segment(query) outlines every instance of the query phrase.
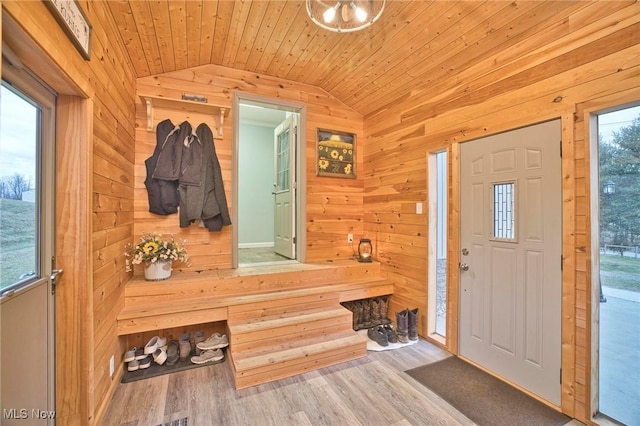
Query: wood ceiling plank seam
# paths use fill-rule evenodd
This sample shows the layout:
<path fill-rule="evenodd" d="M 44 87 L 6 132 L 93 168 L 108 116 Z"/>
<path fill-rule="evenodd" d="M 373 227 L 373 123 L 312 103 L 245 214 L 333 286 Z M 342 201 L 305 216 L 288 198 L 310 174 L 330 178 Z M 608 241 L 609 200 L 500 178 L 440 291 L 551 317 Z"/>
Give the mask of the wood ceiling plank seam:
<path fill-rule="evenodd" d="M 142 44 L 129 3 L 127 0 L 107 2 L 112 16 L 118 28 L 119 33 L 134 67 L 137 76 L 143 76 L 150 75 L 149 67 L 142 48 Z"/>
<path fill-rule="evenodd" d="M 277 52 L 266 71 L 267 74 L 277 76 L 281 78 L 286 74 L 285 70 L 280 71 L 281 67 L 288 68 L 288 64 L 293 65 L 294 57 L 292 50 L 296 43 L 305 34 L 305 30 L 309 28 L 313 24 L 309 22 L 306 9 L 301 7 L 289 30 L 285 39 L 280 45 Z"/>
<path fill-rule="evenodd" d="M 289 29 L 293 21 L 295 20 L 298 13 L 303 6 L 303 2 L 299 1 L 287 1 L 286 6 L 283 8 L 282 13 L 273 31 L 264 51 L 256 68 L 256 72 L 265 74 L 271 62 L 275 56 Z M 307 82 L 303 80 L 302 82 L 307 83 Z"/>
<path fill-rule="evenodd" d="M 253 1 L 242 36 L 242 41 L 241 45 L 237 51 L 235 56 L 232 61 L 232 67 L 239 69 L 246 69 L 247 59 L 252 51 L 260 29 L 266 18 L 265 14 L 269 7 L 270 2 L 264 1 Z"/>
<path fill-rule="evenodd" d="M 176 69 L 174 44 L 173 39 L 169 9 L 167 2 L 161 1 L 150 1 L 149 5 L 151 13 L 151 18 L 154 24 L 154 29 L 157 36 L 158 43 L 163 72 L 168 72 Z"/>
<path fill-rule="evenodd" d="M 213 46 L 210 63 L 218 65 L 222 64 L 226 43 L 230 29 L 233 10 L 235 6 L 233 1 L 221 0 L 218 4 L 216 19 L 216 25 L 213 42 Z"/>
<path fill-rule="evenodd" d="M 276 1 L 272 2 L 269 2 L 269 6 L 265 14 L 259 30 L 256 36 L 251 50 L 246 61 L 245 68 L 250 71 L 255 71 L 264 51 L 282 13 L 283 8 L 286 3 L 283 1 Z"/>
<path fill-rule="evenodd" d="M 429 88 L 429 93 L 433 94 L 429 102 L 438 102 L 445 97 L 449 98 L 456 93 L 460 96 L 465 96 L 468 91 L 473 90 L 481 86 L 495 83 L 497 78 L 503 78 L 525 69 L 531 66 L 531 51 L 552 41 L 562 38 L 566 35 L 568 24 L 566 15 L 574 11 L 585 7 L 586 3 L 576 2 L 563 13 L 546 10 L 542 11 L 531 10 L 524 15 L 524 21 L 533 24 L 525 29 L 522 24 L 516 25 L 522 17 L 517 21 L 511 21 L 493 32 L 496 36 L 503 31 L 509 33 L 515 28 L 523 30 L 517 34 L 509 36 L 507 40 L 488 49 L 476 46 L 477 51 L 482 53 L 484 58 L 489 57 L 493 58 L 489 67 L 481 60 L 470 63 L 471 59 L 459 55 L 456 57 L 461 63 L 452 62 L 452 68 L 461 69 L 455 80 L 459 83 L 443 85 L 444 76 L 438 75 L 438 82 Z M 411 99 L 416 105 L 405 103 L 407 113 L 400 119 L 406 119 L 411 115 L 420 113 L 420 104 L 424 104 L 425 100 L 419 101 Z M 509 56 L 502 61 L 497 61 L 493 55 L 500 55 L 504 53 Z M 540 22 L 525 18 L 532 15 L 540 15 Z M 477 41 L 484 45 L 486 41 Z M 531 42 L 526 41 L 533 38 Z"/>
<path fill-rule="evenodd" d="M 202 33 L 202 16 L 203 0 L 196 1 L 190 0 L 186 2 L 185 15 L 186 13 L 187 45 L 187 63 L 188 67 L 194 67 L 200 65 L 201 31 Z"/>
<path fill-rule="evenodd" d="M 429 58 L 423 59 L 418 55 L 413 60 L 420 61 L 424 65 L 420 74 L 416 74 L 419 82 L 428 79 L 424 84 L 430 84 L 427 89 L 423 86 L 404 87 L 416 94 L 423 89 L 427 90 L 432 98 L 448 95 L 450 85 L 441 85 L 446 78 L 452 78 L 448 81 L 458 81 L 465 82 L 457 76 L 466 70 L 458 61 L 467 66 L 473 61 L 480 62 L 486 61 L 486 57 L 480 54 L 485 50 L 489 50 L 496 47 L 488 47 L 502 36 L 508 39 L 511 33 L 519 31 L 511 40 L 511 44 L 514 44 L 513 38 L 525 31 L 528 26 L 522 25 L 512 25 L 513 22 L 519 22 L 519 18 L 528 14 L 535 14 L 535 8 L 540 4 L 533 2 L 524 2 L 515 7 L 510 4 L 507 13 L 499 12 L 503 25 L 496 29 L 490 20 L 482 23 L 468 32 L 480 34 L 473 45 L 469 46 L 457 39 L 447 46 L 440 46 Z M 436 90 L 440 85 L 448 93 L 444 94 Z M 536 20 L 527 20 L 528 25 L 535 25 Z M 389 79 L 396 79 L 401 77 L 397 75 L 385 77 Z M 442 60 L 447 60 L 447 67 L 441 67 Z M 393 89 L 397 92 L 400 88 L 394 85 Z M 446 76 L 454 72 L 455 76 L 448 77 Z M 387 82 L 384 77 L 381 82 Z M 503 22 L 508 18 L 509 22 Z M 487 30 L 486 24 L 490 25 Z"/>
<path fill-rule="evenodd" d="M 346 102 L 349 104 L 362 93 L 377 93 L 384 92 L 386 97 L 388 93 L 387 83 L 382 83 L 383 77 L 387 72 L 396 76 L 412 66 L 420 66 L 425 51 L 429 52 L 429 56 L 433 55 L 458 37 L 458 33 L 454 28 L 462 20 L 482 7 L 488 2 L 457 2 L 442 15 L 445 19 L 439 18 L 437 22 L 437 29 L 429 32 L 430 37 L 421 40 L 422 45 L 417 47 L 410 55 L 406 57 L 406 51 L 402 49 L 389 53 L 392 58 L 402 58 L 402 67 L 395 66 L 396 61 L 386 58 L 376 63 L 363 73 L 361 78 L 352 85 L 343 88 L 347 91 L 341 93 L 353 93 Z M 502 2 L 495 2 L 496 5 L 509 4 Z M 434 49 L 432 44 L 437 44 L 440 48 Z"/>
<path fill-rule="evenodd" d="M 415 21 L 438 2 L 392 2 L 393 7 L 385 9 L 383 16 L 379 22 L 367 31 L 353 34 L 355 37 L 343 39 L 343 43 L 337 44 L 328 55 L 334 58 L 332 67 L 326 72 L 311 77 L 318 85 L 331 91 L 334 85 L 359 73 L 358 69 L 363 58 L 371 57 L 382 50 L 384 44 L 391 44 L 398 34 L 405 34 L 407 29 L 411 28 L 411 22 Z M 387 22 L 394 24 L 387 26 Z M 345 63 L 351 66 L 345 67 Z"/>
<path fill-rule="evenodd" d="M 306 53 L 313 41 L 317 37 L 317 33 L 322 30 L 316 25 L 308 24 L 292 46 L 290 52 L 290 56 L 289 60 L 282 64 L 275 73 L 283 78 L 291 79 L 289 76 L 291 71 L 302 56 Z"/>
<path fill-rule="evenodd" d="M 412 21 L 407 27 L 411 30 L 410 39 L 406 41 L 406 35 L 401 31 L 396 33 L 392 41 L 386 42 L 376 54 L 364 58 L 360 62 L 355 78 L 348 77 L 338 86 L 331 89 L 337 96 L 340 92 L 345 98 L 352 94 L 357 97 L 362 86 L 370 83 L 374 77 L 372 73 L 383 63 L 402 63 L 404 68 L 404 62 L 408 57 L 406 50 L 401 47 L 405 45 L 411 46 L 411 56 L 442 34 L 447 31 L 451 20 L 451 15 L 456 15 L 456 2 L 437 2 L 423 14 L 424 18 Z M 417 47 L 410 43 L 416 40 L 418 41 Z M 480 7 L 480 3 L 475 3 L 475 7 Z M 388 58 L 396 58 L 392 61 Z"/>
<path fill-rule="evenodd" d="M 151 14 L 148 1 L 130 1 L 133 17 L 136 23 L 142 44 L 142 49 L 149 65 L 149 70 L 151 74 L 163 73 L 159 49 L 157 40 L 157 36 L 153 27 L 153 23 L 148 21 Z"/>
<path fill-rule="evenodd" d="M 186 0 L 176 0 L 168 2 L 169 14 L 170 32 L 174 49 L 174 54 L 175 70 L 184 69 L 188 67 L 188 47 L 186 14 Z"/>
<path fill-rule="evenodd" d="M 585 43 L 594 41 L 603 36 L 603 32 L 608 33 L 613 32 L 616 26 L 625 25 L 625 22 L 631 23 L 640 22 L 640 14 L 634 14 L 632 18 L 624 19 L 627 13 L 621 10 L 615 14 L 594 20 L 591 25 L 583 21 L 578 25 L 573 25 L 570 20 L 574 13 L 548 27 L 530 30 L 531 36 L 519 43 L 517 48 L 510 48 L 509 58 L 502 60 L 494 59 L 494 63 L 501 64 L 489 72 L 479 75 L 466 77 L 468 81 L 465 90 L 473 90 L 494 83 L 498 77 L 504 78 L 523 71 L 532 66 L 542 64 L 550 55 L 557 56 L 567 53 L 574 48 L 576 42 Z M 405 114 L 405 119 L 420 112 L 420 105 L 409 110 Z M 569 33 L 569 26 L 575 26 L 579 30 Z M 504 48 L 500 48 L 495 58 L 504 52 Z M 586 8 L 581 8 L 577 13 L 582 14 Z"/>
<path fill-rule="evenodd" d="M 249 0 L 239 0 L 234 2 L 234 8 L 231 22 L 231 26 L 226 41 L 222 65 L 229 67 L 232 67 L 232 65 L 242 40 L 243 33 L 247 24 L 247 19 L 251 10 L 253 2 Z"/>
<path fill-rule="evenodd" d="M 516 127 L 526 119 L 525 114 L 538 121 L 557 117 L 566 106 L 561 101 L 551 109 L 549 105 L 559 92 L 570 99 L 587 99 L 591 96 L 600 97 L 604 95 L 601 88 L 613 83 L 603 80 L 612 79 L 620 80 L 620 73 L 625 73 L 631 81 L 640 79 L 640 55 L 637 55 L 637 46 L 633 46 L 633 41 L 629 42 L 629 35 L 633 36 L 633 29 L 625 28 L 625 34 L 629 47 L 615 52 L 616 56 L 628 58 L 635 52 L 635 63 L 630 63 L 621 71 L 619 62 L 614 62 L 606 56 L 565 71 L 546 79 L 516 86 L 509 87 L 501 92 L 494 92 L 485 103 L 466 105 L 461 104 L 437 116 L 412 118 L 407 122 L 430 122 L 429 127 L 433 129 L 448 129 L 443 132 L 435 131 L 429 138 L 438 139 L 447 144 L 495 133 Z M 405 123 L 400 125 L 377 131 L 372 137 L 382 137 L 393 132 L 401 131 Z M 521 105 L 523 114 L 505 122 L 504 111 L 511 111 Z M 500 128 L 490 128 L 486 125 L 502 114 Z M 465 116 L 470 117 L 461 128 L 459 121 L 460 107 L 464 109 Z M 580 81 L 580 86 L 575 86 L 568 90 L 566 83 Z M 509 96 L 501 96 L 503 91 L 508 91 Z M 595 47 L 591 46 L 582 46 L 586 50 Z"/>
<path fill-rule="evenodd" d="M 213 47 L 219 2 L 218 0 L 208 0 L 203 2 L 201 26 L 201 41 L 198 65 L 210 64 Z"/>
<path fill-rule="evenodd" d="M 302 79 L 303 71 L 310 58 L 314 57 L 325 41 L 330 36 L 328 32 L 318 27 L 318 29 L 312 33 L 311 37 L 302 52 L 298 57 L 285 77 L 290 80 L 298 81 Z"/>

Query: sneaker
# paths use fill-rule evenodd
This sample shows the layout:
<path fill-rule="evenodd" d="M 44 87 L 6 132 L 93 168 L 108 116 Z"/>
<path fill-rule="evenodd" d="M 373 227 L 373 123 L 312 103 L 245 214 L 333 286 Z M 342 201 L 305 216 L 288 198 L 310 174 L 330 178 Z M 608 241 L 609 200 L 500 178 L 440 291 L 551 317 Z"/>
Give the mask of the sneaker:
<path fill-rule="evenodd" d="M 127 366 L 128 371 L 132 372 L 138 370 L 139 368 L 139 361 L 137 360 L 133 360 L 129 362 L 128 363 L 128 368 Z"/>
<path fill-rule="evenodd" d="M 136 359 L 135 357 L 137 348 L 134 347 L 134 348 L 126 352 L 124 356 L 124 362 L 130 362 Z"/>
<path fill-rule="evenodd" d="M 213 349 L 218 349 L 226 347 L 229 345 L 228 339 L 226 334 L 221 335 L 218 333 L 214 333 L 213 335 L 204 341 L 197 344 L 196 346 L 201 350 L 205 351 Z"/>
<path fill-rule="evenodd" d="M 146 354 L 152 354 L 157 349 L 165 345 L 166 343 L 166 338 L 155 336 L 145 345 L 144 352 Z"/>
<path fill-rule="evenodd" d="M 155 362 L 159 365 L 162 365 L 167 359 L 167 354 L 165 350 L 161 348 L 158 348 L 153 354 L 153 358 Z"/>
<path fill-rule="evenodd" d="M 195 364 L 204 364 L 210 362 L 214 362 L 222 360 L 225 357 L 221 349 L 216 349 L 214 350 L 204 350 L 199 356 L 195 356 L 191 357 L 191 362 Z"/>
<path fill-rule="evenodd" d="M 139 361 L 139 368 L 141 369 L 145 369 L 150 367 L 152 359 L 152 357 L 151 355 L 147 355 L 145 358 Z"/>
<path fill-rule="evenodd" d="M 367 334 L 368 338 L 379 344 L 381 346 L 386 347 L 389 343 L 387 335 L 383 328 L 381 326 L 377 326 L 368 329 Z"/>

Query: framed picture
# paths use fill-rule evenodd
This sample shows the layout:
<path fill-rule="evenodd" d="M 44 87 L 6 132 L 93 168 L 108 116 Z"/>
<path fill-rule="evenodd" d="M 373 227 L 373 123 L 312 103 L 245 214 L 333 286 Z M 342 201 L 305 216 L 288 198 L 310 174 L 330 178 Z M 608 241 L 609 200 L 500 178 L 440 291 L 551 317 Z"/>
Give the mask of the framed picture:
<path fill-rule="evenodd" d="M 77 0 L 42 0 L 58 22 L 71 41 L 85 60 L 90 60 L 90 50 L 92 27 Z"/>
<path fill-rule="evenodd" d="M 317 129 L 317 161 L 316 163 L 318 176 L 326 176 L 346 178 L 356 178 L 356 173 L 355 167 L 356 161 L 356 134 L 324 129 Z"/>

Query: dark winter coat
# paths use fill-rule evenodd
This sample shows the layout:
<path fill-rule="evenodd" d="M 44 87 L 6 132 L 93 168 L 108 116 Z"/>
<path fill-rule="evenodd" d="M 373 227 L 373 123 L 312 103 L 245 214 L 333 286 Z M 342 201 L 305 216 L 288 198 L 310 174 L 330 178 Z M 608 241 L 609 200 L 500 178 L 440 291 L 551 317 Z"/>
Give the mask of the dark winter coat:
<path fill-rule="evenodd" d="M 145 160 L 146 175 L 145 184 L 147 190 L 149 205 L 149 211 L 156 214 L 165 215 L 176 213 L 179 203 L 178 182 L 174 180 L 165 180 L 155 179 L 153 175 L 157 165 L 161 150 L 169 136 L 178 131 L 179 127 L 174 125 L 169 119 L 159 122 L 156 128 L 156 135 L 157 143 L 152 156 Z"/>
<path fill-rule="evenodd" d="M 202 220 L 202 224 L 210 231 L 220 231 L 223 227 L 231 224 L 222 176 L 220 164 L 215 152 L 213 135 L 207 124 L 203 123 L 198 126 L 196 133 L 202 148 L 201 186 L 179 185 L 180 202 L 180 227 L 187 227 L 196 220 Z"/>

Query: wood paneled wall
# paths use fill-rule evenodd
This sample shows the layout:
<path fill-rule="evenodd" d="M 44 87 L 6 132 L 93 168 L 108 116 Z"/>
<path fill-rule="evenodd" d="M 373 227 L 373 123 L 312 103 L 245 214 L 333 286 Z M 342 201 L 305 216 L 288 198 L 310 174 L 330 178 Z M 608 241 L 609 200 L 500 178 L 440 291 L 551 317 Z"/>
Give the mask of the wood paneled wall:
<path fill-rule="evenodd" d="M 58 266 L 65 269 L 58 288 L 57 311 L 58 323 L 57 348 L 57 424 L 92 425 L 107 402 L 119 375 L 109 376 L 109 357 L 115 356 L 116 369 L 121 368 L 125 344 L 116 335 L 116 315 L 122 307 L 124 283 L 128 278 L 124 266 L 124 248 L 133 236 L 133 184 L 134 168 L 135 82 L 133 70 L 116 30 L 115 24 L 106 4 L 102 2 L 79 2 L 92 26 L 91 61 L 84 61 L 43 2 L 33 1 L 2 1 L 4 40 L 13 43 L 12 48 L 22 61 L 62 96 L 58 108 L 59 147 L 57 171 L 59 187 L 56 196 L 58 213 Z M 11 23 L 5 26 L 4 13 L 12 18 Z"/>
<path fill-rule="evenodd" d="M 307 234 L 307 262 L 353 257 L 353 248 L 347 241 L 347 233 L 353 233 L 356 240 L 362 235 L 363 178 L 349 179 L 316 176 L 316 128 L 325 128 L 356 133 L 358 144 L 363 139 L 363 117 L 318 88 L 268 76 L 214 65 L 207 65 L 198 67 L 137 79 L 137 94 L 178 99 L 185 93 L 204 95 L 209 103 L 227 108 L 228 113 L 225 119 L 223 138 L 215 140 L 216 152 L 221 165 L 227 199 L 230 209 L 234 208 L 232 202 L 232 99 L 235 91 L 272 98 L 275 104 L 279 100 L 303 103 L 307 109 L 306 135 L 302 136 L 306 159 L 307 202 L 306 206 L 307 222 L 299 228 Z M 209 232 L 195 223 L 187 228 L 179 228 L 178 215 L 160 216 L 148 212 L 147 194 L 144 183 L 146 173 L 144 162 L 152 153 L 156 143 L 155 131 L 148 131 L 146 108 L 138 98 L 136 122 L 134 233 L 138 235 L 151 231 L 170 233 L 187 240 L 187 247 L 191 258 L 190 265 L 182 269 L 195 270 L 229 268 L 231 264 L 231 227 L 224 227 L 222 232 Z M 154 112 L 154 126 L 163 119 L 170 118 L 174 124 L 188 119 L 195 126 L 204 121 L 213 129 L 214 119 L 204 114 L 157 108 Z M 362 168 L 363 149 L 357 145 L 357 172 Z"/>
<path fill-rule="evenodd" d="M 382 270 L 396 283 L 390 313 L 408 307 L 420 308 L 420 334 L 424 335 L 427 303 L 427 215 L 416 215 L 415 202 L 427 202 L 427 155 L 438 150 L 450 149 L 451 170 L 457 171 L 458 143 L 561 116 L 563 128 L 563 331 L 562 335 L 563 367 L 562 408 L 565 413 L 585 422 L 589 420 L 590 343 L 590 262 L 589 241 L 588 166 L 584 133 L 588 130 L 580 120 L 575 122 L 578 104 L 622 93 L 640 99 L 640 7 L 638 3 L 612 2 L 581 4 L 569 18 L 556 21 L 551 17 L 547 29 L 533 28 L 513 40 L 487 50 L 487 54 L 473 59 L 460 70 L 450 69 L 441 78 L 459 80 L 457 87 L 445 91 L 436 82 L 431 90 L 419 91 L 378 112 L 365 116 L 364 201 L 364 231 L 374 242 L 375 256 L 382 264 Z M 457 299 L 458 226 L 457 217 L 459 201 L 453 197 L 450 201 L 449 248 L 449 296 Z M 449 316 L 449 349 L 457 350 L 456 319 Z M 458 174 L 450 173 L 450 194 L 457 196 Z M 450 299 L 450 307 L 458 301 Z"/>

